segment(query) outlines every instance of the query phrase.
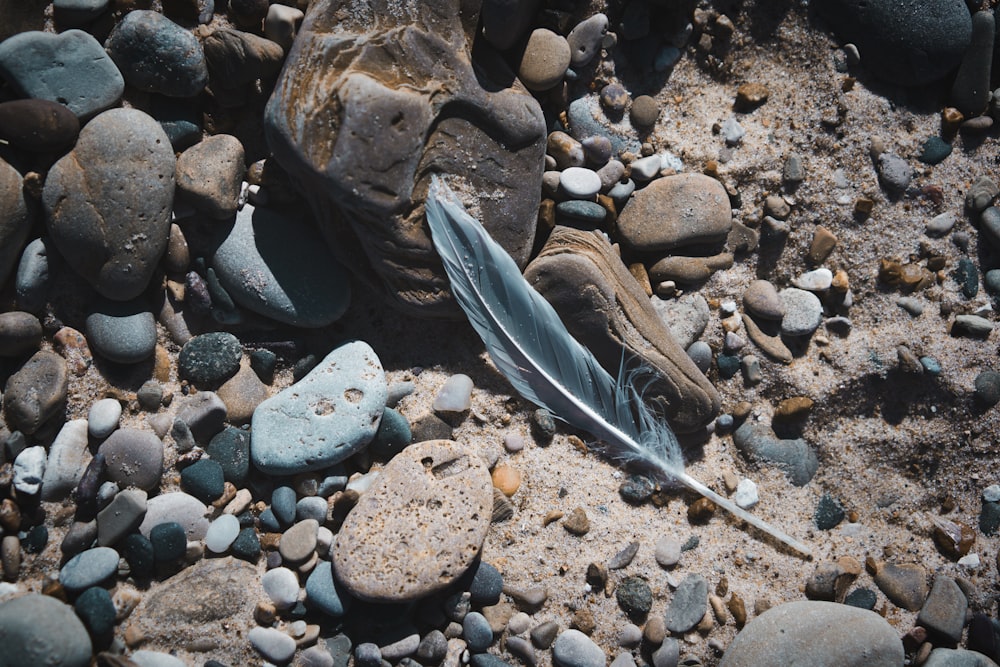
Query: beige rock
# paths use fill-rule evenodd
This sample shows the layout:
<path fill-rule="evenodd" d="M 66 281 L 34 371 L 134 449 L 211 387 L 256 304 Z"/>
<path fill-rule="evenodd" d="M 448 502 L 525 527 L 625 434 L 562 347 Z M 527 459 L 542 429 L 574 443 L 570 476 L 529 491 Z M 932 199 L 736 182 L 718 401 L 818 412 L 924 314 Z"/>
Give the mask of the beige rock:
<path fill-rule="evenodd" d="M 618 231 L 624 243 L 639 251 L 666 250 L 696 244 L 720 243 L 725 241 L 732 225 L 732 216 L 729 198 L 723 185 L 718 181 L 702 174 L 683 173 L 659 179 L 635 193 L 618 218 Z"/>

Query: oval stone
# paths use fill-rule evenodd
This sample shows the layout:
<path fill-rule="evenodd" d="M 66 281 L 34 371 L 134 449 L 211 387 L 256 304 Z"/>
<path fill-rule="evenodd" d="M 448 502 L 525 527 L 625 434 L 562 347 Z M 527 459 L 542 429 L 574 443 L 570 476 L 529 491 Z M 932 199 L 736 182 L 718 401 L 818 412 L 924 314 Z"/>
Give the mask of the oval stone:
<path fill-rule="evenodd" d="M 724 241 L 732 226 L 732 216 L 729 198 L 723 185 L 713 178 L 704 175 L 683 173 L 655 180 L 643 189 L 637 191 L 623 209 L 618 219 L 618 228 L 623 241 L 636 250 L 647 251 L 666 250 L 696 244 L 716 243 Z"/>
<path fill-rule="evenodd" d="M 15 147 L 31 151 L 50 151 L 69 147 L 76 138 L 80 130 L 80 122 L 74 113 L 61 103 L 42 99 L 23 99 L 0 103 L 0 138 L 5 140 Z"/>
<path fill-rule="evenodd" d="M 62 357 L 51 351 L 42 350 L 36 353 L 13 375 L 8 380 L 2 397 L 9 425 L 28 435 L 34 434 L 42 425 L 62 412 L 65 407 L 68 388 L 68 376 L 65 362 Z"/>
<path fill-rule="evenodd" d="M 121 71 L 129 85 L 143 91 L 161 94 L 170 97 L 192 97 L 202 91 L 208 80 L 208 71 L 202 46 L 194 34 L 157 12 L 148 10 L 137 10 L 128 13 L 114 29 L 107 41 L 107 51 Z"/>
<path fill-rule="evenodd" d="M 355 597 L 372 602 L 400 602 L 416 600 L 448 586 L 468 569 L 480 552 L 490 523 L 493 498 L 490 476 L 483 459 L 477 454 L 450 440 L 433 440 L 409 446 L 390 461 L 370 489 L 364 493 L 336 536 L 331 552 L 333 568 L 340 582 Z"/>
<path fill-rule="evenodd" d="M 148 491 L 158 488 L 162 472 L 164 452 L 163 444 L 154 433 L 128 428 L 123 428 L 113 432 L 97 451 L 106 457 L 108 479 L 117 483 L 122 487 L 133 486 Z"/>
<path fill-rule="evenodd" d="M 17 264 L 32 226 L 33 222 L 32 210 L 29 206 L 24 190 L 22 175 L 4 160 L 0 159 L 0 208 L 4 213 L 0 218 L 0 286 L 5 283 Z"/>
<path fill-rule="evenodd" d="M 904 664 L 904 653 L 902 643 L 893 627 L 883 618 L 874 612 L 832 602 L 816 601 L 797 601 L 777 606 L 758 616 L 741 631 L 726 651 L 720 663 L 720 667 L 735 667 L 745 665 L 779 665 L 806 664 L 816 667 L 897 667 Z"/>
<path fill-rule="evenodd" d="M 92 644 L 86 629 L 71 607 L 50 596 L 35 594 L 28 594 L 0 604 L 0 643 L 4 652 L 3 664 L 10 667 L 33 667 L 39 665 L 58 665 L 62 667 L 85 667 L 89 664 L 92 650 Z"/>

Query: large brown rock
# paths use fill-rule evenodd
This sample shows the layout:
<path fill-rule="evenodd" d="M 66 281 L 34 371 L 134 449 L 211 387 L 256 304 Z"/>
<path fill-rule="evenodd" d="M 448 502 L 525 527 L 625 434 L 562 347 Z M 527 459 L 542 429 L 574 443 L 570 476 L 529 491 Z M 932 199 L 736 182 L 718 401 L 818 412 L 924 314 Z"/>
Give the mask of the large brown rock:
<path fill-rule="evenodd" d="M 422 1 L 401 4 L 384 0 L 318 0 L 311 5 L 265 113 L 265 130 L 272 152 L 310 202 L 330 246 L 355 273 L 410 312 L 430 316 L 450 316 L 458 313 L 447 291 L 447 281 L 425 226 L 423 204 L 431 174 L 443 174 L 470 211 L 523 268 L 533 244 L 546 132 L 541 109 L 487 44 L 477 44 L 474 66 L 469 47 L 479 15 L 475 3 Z"/>
<path fill-rule="evenodd" d="M 559 226 L 554 229 L 541 253 L 525 270 L 525 279 L 551 303 L 571 333 L 592 352 L 604 368 L 615 376 L 624 360 L 629 365 L 637 361 L 651 372 L 650 382 L 644 392 L 644 398 L 664 409 L 676 431 L 693 432 L 705 426 L 718 413 L 720 402 L 719 394 L 678 343 L 658 315 L 650 300 L 602 234 Z"/>

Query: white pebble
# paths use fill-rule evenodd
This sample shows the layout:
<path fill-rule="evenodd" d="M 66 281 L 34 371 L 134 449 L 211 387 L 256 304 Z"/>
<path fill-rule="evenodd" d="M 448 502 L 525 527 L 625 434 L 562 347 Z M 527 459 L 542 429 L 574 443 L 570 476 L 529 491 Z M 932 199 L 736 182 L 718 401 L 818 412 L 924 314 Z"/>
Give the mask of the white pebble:
<path fill-rule="evenodd" d="M 530 616 L 523 612 L 516 612 L 509 620 L 507 626 L 508 633 L 512 635 L 519 635 L 527 631 L 531 626 L 532 621 Z"/>
<path fill-rule="evenodd" d="M 652 155 L 647 157 L 638 159 L 631 163 L 631 177 L 636 180 L 645 181 L 651 180 L 658 175 L 662 167 L 662 158 L 658 155 Z"/>
<path fill-rule="evenodd" d="M 47 453 L 43 445 L 25 448 L 14 460 L 13 485 L 19 492 L 30 496 L 38 493 L 43 479 L 46 465 Z"/>
<path fill-rule="evenodd" d="M 287 568 L 281 567 L 267 571 L 261 578 L 261 583 L 265 592 L 277 608 L 282 609 L 290 608 L 297 602 L 299 594 L 299 583 L 296 574 Z"/>
<path fill-rule="evenodd" d="M 293 657 L 296 647 L 294 639 L 281 631 L 273 628 L 255 627 L 247 634 L 251 645 L 266 659 L 276 663 L 283 664 L 287 662 Z"/>
<path fill-rule="evenodd" d="M 656 543 L 654 555 L 655 559 L 660 566 L 665 567 L 672 567 L 679 562 L 681 555 L 681 545 L 680 541 L 671 536 L 665 536 Z"/>
<path fill-rule="evenodd" d="M 525 445 L 525 440 L 520 434 L 509 433 L 504 436 L 504 447 L 510 452 L 514 452 L 521 451 Z"/>
<path fill-rule="evenodd" d="M 560 185 L 567 195 L 576 199 L 588 199 L 593 197 L 601 190 L 601 180 L 597 173 L 590 169 L 579 167 L 569 167 L 560 173 Z"/>
<path fill-rule="evenodd" d="M 239 535 L 240 529 L 240 524 L 239 520 L 235 515 L 229 514 L 223 514 L 216 519 L 211 523 L 205 536 L 205 546 L 211 552 L 219 554 L 226 552 Z"/>
<path fill-rule="evenodd" d="M 725 299 L 720 304 L 720 312 L 723 318 L 728 317 L 736 313 L 738 308 L 737 304 L 734 300 L 730 299 Z"/>
<path fill-rule="evenodd" d="M 971 570 L 979 569 L 981 563 L 980 557 L 975 553 L 971 553 L 965 556 L 964 556 L 958 560 L 959 566 Z"/>
<path fill-rule="evenodd" d="M 619 633 L 618 640 L 620 646 L 627 648 L 631 648 L 639 645 L 642 639 L 642 630 L 636 625 L 632 623 L 628 623 L 624 625 Z"/>
<path fill-rule="evenodd" d="M 122 410 L 122 406 L 118 400 L 111 398 L 106 398 L 95 402 L 91 407 L 88 416 L 88 432 L 91 437 L 102 440 L 108 437 L 112 432 L 118 428 Z"/>
<path fill-rule="evenodd" d="M 1000 501 L 1000 485 L 990 485 L 983 490 L 982 497 L 985 502 L 996 502 Z"/>
<path fill-rule="evenodd" d="M 735 146 L 739 144 L 747 133 L 734 117 L 730 117 L 722 124 L 721 131 L 727 146 Z"/>
<path fill-rule="evenodd" d="M 140 650 L 133 653 L 129 656 L 131 662 L 140 667 L 184 667 L 185 663 L 177 657 L 162 652 L 146 650 Z"/>
<path fill-rule="evenodd" d="M 825 291 L 831 287 L 833 275 L 829 268 L 819 268 L 805 273 L 793 280 L 793 285 L 798 288 L 813 291 Z"/>
<path fill-rule="evenodd" d="M 756 505 L 759 501 L 757 486 L 752 480 L 746 479 L 742 479 L 739 483 L 733 497 L 734 502 L 742 509 L 749 509 Z"/>
<path fill-rule="evenodd" d="M 459 413 L 467 411 L 471 408 L 471 394 L 473 386 L 473 381 L 469 376 L 462 374 L 454 374 L 447 379 L 435 398 L 432 406 L 435 411 Z"/>

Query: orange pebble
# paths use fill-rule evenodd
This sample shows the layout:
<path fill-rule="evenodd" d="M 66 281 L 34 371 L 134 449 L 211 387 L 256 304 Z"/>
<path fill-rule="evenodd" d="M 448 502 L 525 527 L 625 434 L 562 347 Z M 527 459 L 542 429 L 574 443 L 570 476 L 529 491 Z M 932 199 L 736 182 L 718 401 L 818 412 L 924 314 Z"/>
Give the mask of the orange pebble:
<path fill-rule="evenodd" d="M 504 464 L 500 464 L 495 467 L 492 473 L 492 485 L 503 492 L 507 497 L 511 497 L 518 489 L 521 483 L 521 474 L 514 468 Z"/>

